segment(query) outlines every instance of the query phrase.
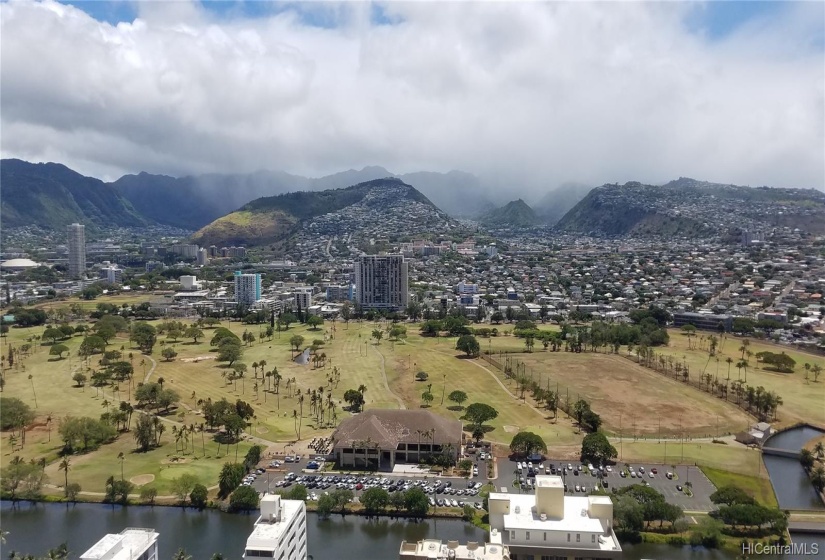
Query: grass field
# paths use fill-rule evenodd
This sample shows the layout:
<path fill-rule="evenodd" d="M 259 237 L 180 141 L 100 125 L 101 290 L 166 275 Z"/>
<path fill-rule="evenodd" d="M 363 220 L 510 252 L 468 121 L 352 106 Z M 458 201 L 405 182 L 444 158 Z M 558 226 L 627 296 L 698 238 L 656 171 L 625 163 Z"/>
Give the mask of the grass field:
<path fill-rule="evenodd" d="M 551 390 L 559 390 L 563 404 L 568 397 L 571 404 L 581 397 L 590 402 L 592 409 L 603 417 L 605 431 L 626 436 L 641 435 L 689 435 L 705 437 L 741 430 L 748 425 L 748 416 L 733 405 L 640 366 L 625 358 L 614 354 L 555 352 L 546 352 L 542 350 L 512 356 L 526 366 L 526 373 L 542 386 L 548 385 Z"/>
<path fill-rule="evenodd" d="M 750 344 L 748 350 L 753 352 L 747 372 L 747 384 L 755 386 L 763 386 L 766 390 L 773 391 L 782 397 L 784 404 L 779 408 L 777 425 L 781 427 L 799 422 L 809 422 L 825 428 L 825 376 L 820 377 L 819 382 L 814 382 L 812 374 L 807 382 L 804 378 L 805 374 L 803 363 L 818 364 L 825 369 L 825 358 L 797 351 L 790 348 L 761 342 L 755 339 L 748 339 Z M 741 347 L 745 339 L 725 334 L 720 341 L 720 349 L 715 357 L 709 360 L 708 351 L 688 347 L 688 338 L 678 330 L 669 330 L 671 344 L 666 348 L 656 348 L 654 352 L 666 355 L 671 355 L 688 364 L 692 376 L 697 377 L 706 369 L 721 380 L 727 379 L 728 373 L 727 357 L 734 361 L 730 369 L 730 380 L 739 378 L 740 373 L 734 365 L 742 356 Z M 797 362 L 794 373 L 786 374 L 769 371 L 756 361 L 755 354 L 762 351 L 785 352 Z M 692 340 L 691 346 L 699 345 L 701 333 Z M 745 370 L 740 375 L 745 379 Z"/>
<path fill-rule="evenodd" d="M 728 471 L 709 467 L 702 467 L 702 471 L 717 488 L 728 485 L 732 485 L 740 488 L 744 490 L 749 494 L 759 503 L 765 506 L 777 508 L 778 504 L 770 481 L 766 478 L 750 476 L 732 473 Z"/>
<path fill-rule="evenodd" d="M 708 442 L 685 441 L 682 445 L 679 440 L 669 441 L 665 447 L 665 442 L 625 439 L 620 443 L 615 439 L 611 442 L 620 454 L 620 462 L 653 462 L 661 464 L 696 464 L 755 477 L 768 479 L 759 451 L 734 443 L 727 445 Z"/>
<path fill-rule="evenodd" d="M 234 460 L 235 448 L 220 450 L 207 434 L 203 442 L 196 435 L 195 450 L 176 451 L 170 425 L 201 425 L 198 399 L 243 399 L 256 408 L 247 439 L 237 447 L 241 457 L 254 440 L 282 452 L 296 440 L 299 428 L 302 442 L 332 432 L 334 425 L 329 419 L 317 426 L 306 397 L 299 425 L 291 414 L 302 410 L 294 390 L 322 389 L 336 402 L 337 422 L 348 416 L 342 394 L 364 384 L 366 408 L 419 408 L 428 384 L 435 398 L 429 410 L 457 419 L 464 413 L 445 397 L 458 388 L 469 394 L 467 403 L 484 402 L 499 410 L 486 439 L 506 446 L 518 431 L 531 431 L 543 436 L 552 453 L 577 454 L 582 436 L 562 411 L 556 420 L 549 411 L 516 398 L 517 385 L 482 359 L 463 359 L 455 348 L 456 338 L 425 338 L 418 335 L 417 325 L 408 325 L 409 338 L 396 342 L 371 340 L 372 323 L 327 323 L 315 332 L 300 324 L 272 338 L 245 347 L 242 361 L 249 366 L 245 379 L 229 384 L 222 375 L 229 370 L 214 360 L 210 329 L 200 341 L 160 339 L 152 356 L 141 355 L 124 336 L 114 339 L 108 347 L 132 354 L 136 384 L 151 374 L 150 381 L 164 380 L 164 386 L 177 390 L 182 400 L 166 421 L 170 424 L 159 449 L 137 454 L 131 433 L 120 434 L 116 442 L 90 453 L 73 457 L 70 481 L 79 482 L 86 491 L 101 492 L 106 478 L 121 473 L 117 453 L 124 453 L 124 477 L 148 480 L 163 493 L 168 491 L 170 479 L 185 471 L 195 474 L 211 487 L 228 455 Z M 602 416 L 608 432 L 625 434 L 622 450 L 626 460 L 661 460 L 662 444 L 627 440 L 633 434 L 653 436 L 660 432 L 678 434 L 680 417 L 683 433 L 698 436 L 717 433 L 722 432 L 739 430 L 747 424 L 747 417 L 731 405 L 614 355 L 547 352 L 539 345 L 532 354 L 519 354 L 537 380 L 570 388 L 572 402 L 581 393 Z M 48 355 L 48 345 L 40 346 L 21 364 L 7 370 L 4 396 L 18 397 L 37 408 L 36 426 L 28 433 L 26 447 L 12 452 L 4 439 L 0 465 L 7 465 L 15 454 L 27 459 L 46 457 L 51 482 L 62 484 L 63 474 L 56 470 L 61 443 L 57 430 L 59 419 L 69 414 L 97 417 L 111 404 L 131 398 L 132 385 L 124 382 L 116 389 L 74 388 L 71 377 L 83 364 L 76 356 L 82 337 L 76 337 L 64 342 L 70 348 L 69 357 L 60 361 Z M 760 477 L 759 455 L 739 447 L 685 443 L 683 460 Z M 328 356 L 326 368 L 295 364 L 288 341 L 293 334 L 303 335 L 307 347 L 316 339 L 324 341 L 320 351 Z M 252 363 L 266 361 L 266 371 L 276 367 L 283 378 L 279 393 L 264 391 L 265 382 L 253 372 Z M 0 352 L 6 355 L 9 342 L 17 347 L 44 328 L 12 329 L 0 345 Z M 796 373 L 789 379 L 798 386 L 782 395 L 795 406 L 796 398 L 812 407 L 803 390 L 818 389 L 823 383 L 806 385 Z M 511 336 L 480 341 L 483 349 L 524 350 L 523 340 Z M 223 322 L 239 336 L 245 329 L 257 334 L 263 326 Z M 681 458 L 681 445 L 668 443 L 668 462 Z M 162 360 L 160 351 L 169 344 L 179 353 L 173 361 Z M 334 367 L 340 368 L 340 384 L 330 384 L 327 380 Z M 686 360 L 700 360 L 703 352 L 685 349 Z M 417 371 L 426 371 L 430 377 L 425 383 L 414 379 Z M 677 333 L 673 335 L 673 352 L 682 352 Z M 294 387 L 288 391 L 285 380 L 295 378 Z M 52 417 L 50 431 L 46 424 L 47 415 Z M 748 375 L 775 375 L 763 371 Z"/>

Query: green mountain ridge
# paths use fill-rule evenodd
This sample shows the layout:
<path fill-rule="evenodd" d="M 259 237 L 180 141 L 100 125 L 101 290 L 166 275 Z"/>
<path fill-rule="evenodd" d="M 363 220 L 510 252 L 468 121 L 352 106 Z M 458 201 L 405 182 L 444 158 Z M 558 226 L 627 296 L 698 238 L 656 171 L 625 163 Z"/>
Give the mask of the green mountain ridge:
<path fill-rule="evenodd" d="M 0 184 L 2 188 L 2 203 L 0 207 L 0 219 L 5 228 L 13 227 L 38 226 L 47 229 L 59 229 L 73 222 L 83 223 L 91 227 L 104 226 L 141 227 L 151 223 L 134 208 L 128 200 L 109 184 L 94 178 L 84 176 L 63 165 L 54 163 L 41 163 L 35 164 L 16 159 L 5 159 L 0 162 Z"/>
<path fill-rule="evenodd" d="M 384 214 L 386 219 L 395 213 L 394 206 L 415 203 L 423 204 L 431 209 L 432 215 L 442 219 L 449 219 L 423 195 L 413 187 L 396 178 L 386 178 L 364 182 L 350 187 L 320 191 L 299 191 L 257 199 L 201 228 L 192 237 L 192 241 L 204 246 L 230 244 L 252 246 L 263 245 L 287 239 L 307 222 L 345 210 L 358 208 L 360 213 L 352 211 L 347 227 L 358 229 L 358 218 L 365 212 L 374 212 L 372 219 L 378 219 Z"/>
<path fill-rule="evenodd" d="M 493 210 L 484 215 L 481 219 L 481 223 L 487 226 L 500 226 L 529 227 L 541 224 L 541 221 L 536 215 L 533 209 L 521 199 L 517 199 L 508 203 L 502 207 Z"/>
<path fill-rule="evenodd" d="M 631 182 L 622 185 L 607 184 L 593 189 L 556 224 L 555 229 L 560 232 L 610 236 L 666 237 L 706 237 L 743 229 L 764 230 L 775 227 L 796 227 L 814 233 L 825 233 L 825 193 L 811 189 L 795 189 L 760 187 L 755 188 L 706 182 L 684 178 L 660 186 Z"/>

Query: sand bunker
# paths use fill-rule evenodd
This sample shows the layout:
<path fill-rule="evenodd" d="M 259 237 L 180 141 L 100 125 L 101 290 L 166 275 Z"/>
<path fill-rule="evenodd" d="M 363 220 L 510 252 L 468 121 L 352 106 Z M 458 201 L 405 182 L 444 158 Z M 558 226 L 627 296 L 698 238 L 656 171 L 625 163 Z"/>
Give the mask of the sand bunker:
<path fill-rule="evenodd" d="M 151 474 L 143 474 L 130 478 L 130 482 L 137 486 L 141 486 L 149 483 L 154 481 L 155 476 Z"/>

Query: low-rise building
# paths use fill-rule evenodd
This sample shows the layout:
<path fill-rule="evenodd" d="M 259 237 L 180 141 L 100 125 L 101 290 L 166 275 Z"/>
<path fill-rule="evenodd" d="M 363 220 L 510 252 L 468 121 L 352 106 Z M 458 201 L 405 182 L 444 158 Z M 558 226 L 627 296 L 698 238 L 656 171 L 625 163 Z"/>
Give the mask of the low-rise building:
<path fill-rule="evenodd" d="M 512 559 L 549 557 L 566 558 L 615 559 L 622 556 L 621 546 L 613 530 L 613 505 L 610 496 L 566 496 L 562 478 L 558 476 L 538 475 L 535 482 L 536 494 L 491 493 L 489 497 L 489 516 L 491 531 L 491 542 L 509 546 Z"/>
<path fill-rule="evenodd" d="M 80 560 L 158 560 L 158 546 L 157 542 L 159 535 L 154 529 L 142 528 L 127 528 L 117 534 L 107 534 L 80 556 Z"/>
<path fill-rule="evenodd" d="M 365 411 L 342 421 L 332 437 L 335 460 L 340 467 L 348 467 L 387 470 L 392 470 L 396 463 L 419 463 L 429 456 L 449 453 L 454 463 L 460 454 L 463 438 L 463 431 L 461 423 L 424 410 L 402 410 L 378 409 Z"/>
<path fill-rule="evenodd" d="M 307 560 L 306 505 L 302 500 L 283 500 L 280 495 L 267 494 L 260 501 L 261 514 L 255 523 L 253 531 L 248 538 L 243 556 L 244 560 L 252 558 L 276 558 L 280 560 Z"/>

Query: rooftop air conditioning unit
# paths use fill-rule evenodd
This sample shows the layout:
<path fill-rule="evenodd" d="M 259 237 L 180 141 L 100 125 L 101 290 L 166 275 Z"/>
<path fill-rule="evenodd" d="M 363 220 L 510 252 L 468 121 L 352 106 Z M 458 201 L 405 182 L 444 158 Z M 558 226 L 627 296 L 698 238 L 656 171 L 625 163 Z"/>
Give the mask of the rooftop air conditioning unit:
<path fill-rule="evenodd" d="M 541 513 L 540 516 L 541 521 L 546 521 L 547 519 L 547 517 L 545 513 Z"/>

